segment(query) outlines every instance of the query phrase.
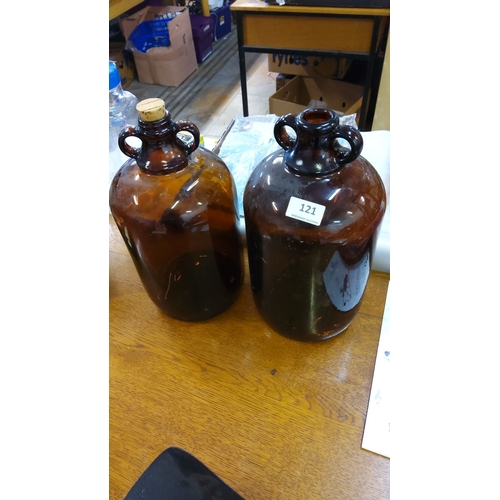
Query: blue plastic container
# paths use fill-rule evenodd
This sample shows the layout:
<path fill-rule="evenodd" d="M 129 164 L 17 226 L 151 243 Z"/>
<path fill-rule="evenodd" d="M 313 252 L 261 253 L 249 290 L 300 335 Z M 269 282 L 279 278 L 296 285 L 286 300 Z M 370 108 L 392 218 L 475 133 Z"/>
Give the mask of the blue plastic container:
<path fill-rule="evenodd" d="M 229 5 L 214 9 L 211 13 L 211 15 L 214 19 L 215 23 L 213 41 L 216 41 L 222 38 L 231 32 L 231 27 L 232 23 L 230 7 Z"/>
<path fill-rule="evenodd" d="M 214 20 L 212 17 L 196 16 L 191 15 L 190 18 L 192 28 L 192 32 L 196 55 L 198 64 L 201 64 L 212 52 L 212 44 L 214 25 Z"/>
<path fill-rule="evenodd" d="M 166 47 L 170 46 L 170 41 L 168 29 L 168 22 L 172 20 L 171 18 L 165 19 L 162 18 L 149 21 L 145 21 L 139 24 L 134 30 L 130 36 L 130 38 L 139 51 L 145 53 L 149 48 L 156 47 Z"/>

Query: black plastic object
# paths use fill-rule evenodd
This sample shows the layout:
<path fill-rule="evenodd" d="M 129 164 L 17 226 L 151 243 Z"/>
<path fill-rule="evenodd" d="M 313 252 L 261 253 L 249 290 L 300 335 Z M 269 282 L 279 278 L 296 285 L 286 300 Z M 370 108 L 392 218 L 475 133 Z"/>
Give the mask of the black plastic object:
<path fill-rule="evenodd" d="M 123 500 L 245 500 L 219 478 L 199 460 L 187 452 L 177 447 L 169 447 L 157 457 L 140 477 Z"/>

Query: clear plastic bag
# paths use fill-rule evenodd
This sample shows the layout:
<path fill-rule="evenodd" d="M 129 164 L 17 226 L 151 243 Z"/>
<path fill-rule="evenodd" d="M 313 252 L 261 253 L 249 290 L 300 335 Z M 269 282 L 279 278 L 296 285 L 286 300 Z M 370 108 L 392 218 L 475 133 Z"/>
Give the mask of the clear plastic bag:
<path fill-rule="evenodd" d="M 232 174 L 236 184 L 238 199 L 238 210 L 241 217 L 243 217 L 243 195 L 246 184 L 252 171 L 265 157 L 279 149 L 279 147 L 274 138 L 274 124 L 278 118 L 275 114 L 270 114 L 236 118 L 232 127 L 222 143 L 218 155 L 225 162 Z"/>

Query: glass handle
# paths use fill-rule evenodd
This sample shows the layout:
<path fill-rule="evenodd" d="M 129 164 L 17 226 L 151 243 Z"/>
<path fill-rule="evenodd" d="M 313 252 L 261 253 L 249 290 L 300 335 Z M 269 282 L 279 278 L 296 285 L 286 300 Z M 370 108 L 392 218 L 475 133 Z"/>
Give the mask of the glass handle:
<path fill-rule="evenodd" d="M 290 136 L 285 127 L 289 127 L 294 130 L 295 134 L 297 134 L 296 127 L 296 115 L 290 113 L 283 116 L 276 121 L 274 128 L 274 136 L 279 145 L 286 150 L 295 145 L 296 138 Z"/>
<path fill-rule="evenodd" d="M 175 141 L 188 155 L 195 151 L 199 147 L 200 141 L 200 134 L 199 130 L 197 126 L 191 122 L 183 120 L 180 120 L 174 123 Z M 182 131 L 189 132 L 193 137 L 193 142 L 188 146 L 179 138 L 177 137 L 177 133 Z"/>
<path fill-rule="evenodd" d="M 143 148 L 137 148 L 133 147 L 126 142 L 127 137 L 136 137 L 140 139 L 143 145 L 143 139 L 136 133 L 136 129 L 132 126 L 128 126 L 120 132 L 118 139 L 118 144 L 121 151 L 127 156 L 138 160 L 139 151 Z"/>
<path fill-rule="evenodd" d="M 354 161 L 361 153 L 363 146 L 363 139 L 360 132 L 354 128 L 346 125 L 341 125 L 336 128 L 332 139 L 343 139 L 349 143 L 351 149 L 349 151 L 336 149 L 339 155 L 336 159 L 336 162 L 341 165 Z"/>

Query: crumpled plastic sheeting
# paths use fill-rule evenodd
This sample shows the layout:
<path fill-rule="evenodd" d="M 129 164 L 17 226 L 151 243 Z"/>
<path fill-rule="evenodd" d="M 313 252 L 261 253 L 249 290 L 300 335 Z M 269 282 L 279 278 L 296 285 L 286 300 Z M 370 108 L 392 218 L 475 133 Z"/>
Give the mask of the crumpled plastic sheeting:
<path fill-rule="evenodd" d="M 254 168 L 266 157 L 280 148 L 274 137 L 274 125 L 278 118 L 275 114 L 237 117 L 232 127 L 222 144 L 218 155 L 227 165 L 233 176 L 236 185 L 238 200 L 238 207 L 239 213 L 243 218 L 243 195 L 248 180 Z"/>

